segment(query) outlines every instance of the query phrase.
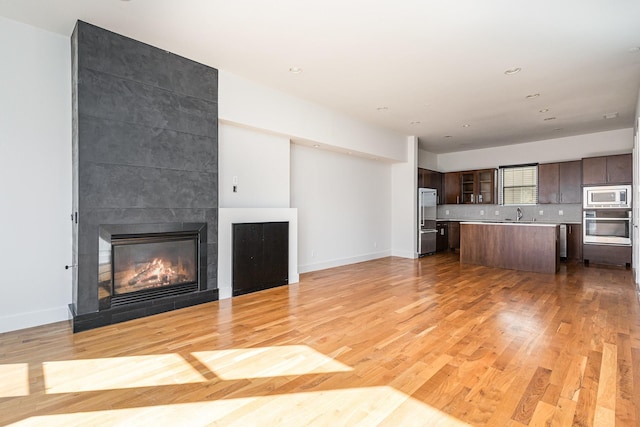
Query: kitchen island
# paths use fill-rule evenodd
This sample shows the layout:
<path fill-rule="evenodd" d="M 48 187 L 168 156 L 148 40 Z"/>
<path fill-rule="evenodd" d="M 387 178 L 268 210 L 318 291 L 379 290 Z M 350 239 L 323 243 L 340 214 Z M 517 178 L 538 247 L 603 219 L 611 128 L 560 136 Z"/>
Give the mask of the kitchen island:
<path fill-rule="evenodd" d="M 559 268 L 559 224 L 527 223 L 512 222 L 506 223 L 463 222 L 460 225 L 460 263 L 477 264 L 486 266 L 543 273 L 556 273 Z"/>

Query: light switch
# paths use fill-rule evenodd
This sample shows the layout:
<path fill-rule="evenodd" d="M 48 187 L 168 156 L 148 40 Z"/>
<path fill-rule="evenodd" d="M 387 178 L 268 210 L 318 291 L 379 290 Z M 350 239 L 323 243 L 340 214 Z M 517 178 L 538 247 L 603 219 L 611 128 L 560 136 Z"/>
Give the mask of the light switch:
<path fill-rule="evenodd" d="M 559 214 L 558 212 L 559 216 L 563 216 L 563 210 L 559 210 Z"/>
<path fill-rule="evenodd" d="M 236 185 L 238 184 L 238 176 L 233 176 L 232 181 L 233 184 Z"/>
<path fill-rule="evenodd" d="M 543 213 L 543 210 L 540 210 L 539 212 L 539 216 L 540 214 L 542 217 Z"/>

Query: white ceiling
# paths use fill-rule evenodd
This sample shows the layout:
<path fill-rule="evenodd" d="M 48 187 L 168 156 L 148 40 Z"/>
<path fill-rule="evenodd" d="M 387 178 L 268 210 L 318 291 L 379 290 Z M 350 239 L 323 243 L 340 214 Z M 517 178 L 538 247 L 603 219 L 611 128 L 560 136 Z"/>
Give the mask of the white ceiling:
<path fill-rule="evenodd" d="M 640 77 L 640 0 L 540 0 L 527 2 L 510 0 L 187 0 L 0 0 L 0 15 L 67 36 L 71 35 L 76 18 L 281 90 L 403 134 L 418 136 L 422 148 L 437 153 L 504 145 L 623 128 L 633 127 Z M 503 71 L 519 66 L 523 71 L 506 76 Z M 294 66 L 304 69 L 299 75 L 288 71 Z M 619 113 L 617 118 L 604 120 L 604 114 Z M 526 99 L 527 95 L 539 93 L 538 98 Z"/>

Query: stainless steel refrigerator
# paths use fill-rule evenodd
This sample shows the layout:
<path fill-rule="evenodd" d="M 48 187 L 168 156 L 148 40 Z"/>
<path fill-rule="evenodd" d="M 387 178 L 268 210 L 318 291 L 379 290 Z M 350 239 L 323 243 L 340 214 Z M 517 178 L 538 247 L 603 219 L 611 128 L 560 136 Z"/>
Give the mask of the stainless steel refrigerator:
<path fill-rule="evenodd" d="M 436 252 L 436 238 L 437 234 L 436 225 L 437 201 L 437 190 L 428 188 L 418 188 L 418 255 L 422 256 Z"/>

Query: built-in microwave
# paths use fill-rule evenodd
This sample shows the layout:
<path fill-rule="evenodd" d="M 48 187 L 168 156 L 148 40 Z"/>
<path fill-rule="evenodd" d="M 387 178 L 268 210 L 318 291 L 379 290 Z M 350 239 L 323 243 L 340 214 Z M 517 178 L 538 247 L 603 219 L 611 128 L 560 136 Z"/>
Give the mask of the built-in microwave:
<path fill-rule="evenodd" d="M 632 190 L 630 185 L 616 185 L 614 186 L 589 186 L 583 188 L 583 207 L 586 209 L 606 209 L 610 208 L 617 209 L 631 209 Z"/>

